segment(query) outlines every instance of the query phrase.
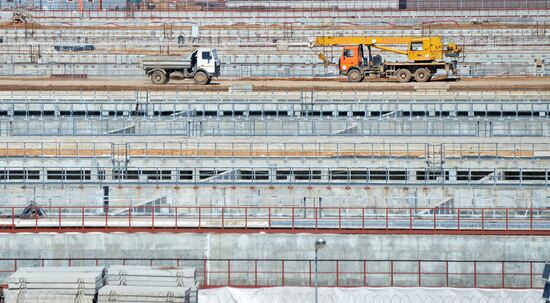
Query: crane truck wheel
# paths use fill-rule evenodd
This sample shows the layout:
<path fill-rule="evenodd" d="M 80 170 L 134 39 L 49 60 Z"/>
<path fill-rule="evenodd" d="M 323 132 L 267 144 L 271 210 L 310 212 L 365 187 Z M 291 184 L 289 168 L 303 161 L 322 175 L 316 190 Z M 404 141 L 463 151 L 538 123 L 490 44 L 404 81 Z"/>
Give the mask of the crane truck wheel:
<path fill-rule="evenodd" d="M 208 77 L 205 72 L 199 71 L 194 76 L 194 83 L 197 85 L 204 85 L 208 84 L 209 80 Z"/>
<path fill-rule="evenodd" d="M 414 74 L 414 77 L 417 82 L 428 82 L 431 78 L 431 73 L 428 69 L 422 68 L 418 69 L 417 69 Z"/>
<path fill-rule="evenodd" d="M 348 81 L 351 82 L 361 82 L 363 79 L 362 73 L 358 70 L 356 69 L 354 69 L 348 72 Z"/>
<path fill-rule="evenodd" d="M 158 71 L 154 71 L 151 75 L 151 82 L 156 85 L 159 85 L 166 84 L 168 81 L 169 80 L 167 75 L 161 71 L 157 70 Z"/>
<path fill-rule="evenodd" d="M 404 83 L 410 82 L 410 81 L 412 78 L 411 72 L 409 70 L 405 69 L 399 69 L 396 74 L 396 76 L 399 82 Z"/>

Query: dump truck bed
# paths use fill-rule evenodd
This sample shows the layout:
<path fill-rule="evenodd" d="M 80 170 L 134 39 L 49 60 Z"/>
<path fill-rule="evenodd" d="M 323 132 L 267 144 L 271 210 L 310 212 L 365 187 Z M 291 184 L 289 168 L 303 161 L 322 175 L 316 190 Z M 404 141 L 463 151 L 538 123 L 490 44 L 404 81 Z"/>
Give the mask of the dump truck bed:
<path fill-rule="evenodd" d="M 191 67 L 191 54 L 185 56 L 157 56 L 145 57 L 142 61 L 142 67 L 145 69 L 161 68 L 172 69 L 180 69 L 187 68 Z"/>

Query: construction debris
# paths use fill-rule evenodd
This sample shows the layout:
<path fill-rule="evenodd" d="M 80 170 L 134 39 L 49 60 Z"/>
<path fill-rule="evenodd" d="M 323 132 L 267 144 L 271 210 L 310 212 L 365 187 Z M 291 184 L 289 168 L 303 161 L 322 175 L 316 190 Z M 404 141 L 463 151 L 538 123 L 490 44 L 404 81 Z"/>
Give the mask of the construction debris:
<path fill-rule="evenodd" d="M 13 23 L 34 23 L 34 20 L 31 14 L 26 10 L 21 8 L 18 8 L 13 11 L 12 19 Z"/>
<path fill-rule="evenodd" d="M 45 218 L 46 214 L 42 208 L 37 204 L 33 201 L 31 201 L 19 216 L 19 218 L 24 219 L 33 219 L 38 217 L 39 218 Z"/>

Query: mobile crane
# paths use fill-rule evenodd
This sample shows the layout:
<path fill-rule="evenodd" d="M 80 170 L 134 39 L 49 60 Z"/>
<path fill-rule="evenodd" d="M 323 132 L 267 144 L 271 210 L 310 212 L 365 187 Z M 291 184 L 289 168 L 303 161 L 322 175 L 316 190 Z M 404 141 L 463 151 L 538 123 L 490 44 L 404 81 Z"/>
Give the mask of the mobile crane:
<path fill-rule="evenodd" d="M 463 49 L 452 42 L 445 47 L 440 36 L 419 37 L 409 36 L 341 36 L 337 37 L 329 36 L 319 36 L 310 40 L 310 47 L 344 46 L 338 63 L 340 74 L 346 76 L 350 82 L 362 82 L 365 77 L 378 78 L 395 78 L 400 82 L 410 82 L 413 78 L 418 82 L 426 82 L 431 80 L 432 76 L 439 70 L 445 70 L 448 75 L 457 75 L 457 59 Z M 381 55 L 372 55 L 372 48 L 408 56 L 408 61 L 402 62 L 383 62 Z M 325 65 L 329 64 L 327 56 L 320 52 L 319 57 Z M 393 45 L 406 45 L 406 50 L 394 48 Z M 443 57 L 451 57 L 451 61 L 444 61 Z M 368 51 L 365 55 L 365 46 Z"/>

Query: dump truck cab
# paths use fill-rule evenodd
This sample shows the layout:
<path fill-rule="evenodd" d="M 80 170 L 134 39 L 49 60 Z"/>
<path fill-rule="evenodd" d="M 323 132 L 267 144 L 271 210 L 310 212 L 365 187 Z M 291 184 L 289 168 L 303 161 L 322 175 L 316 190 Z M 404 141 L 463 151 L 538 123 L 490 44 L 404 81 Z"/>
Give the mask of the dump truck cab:
<path fill-rule="evenodd" d="M 215 77 L 219 76 L 220 66 L 220 61 L 218 57 L 217 50 L 215 49 L 211 49 L 199 48 L 193 55 L 196 59 L 196 63 L 194 66 L 196 70 L 203 70 L 207 73 L 209 77 Z"/>

